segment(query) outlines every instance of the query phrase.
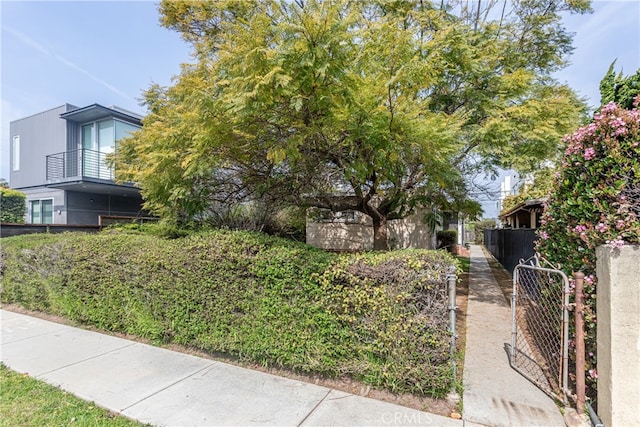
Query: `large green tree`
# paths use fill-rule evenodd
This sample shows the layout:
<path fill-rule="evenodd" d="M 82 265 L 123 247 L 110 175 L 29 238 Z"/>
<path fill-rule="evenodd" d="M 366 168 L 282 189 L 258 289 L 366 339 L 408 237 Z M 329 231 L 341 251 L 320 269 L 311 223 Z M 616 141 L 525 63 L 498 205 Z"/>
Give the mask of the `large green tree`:
<path fill-rule="evenodd" d="M 588 1 L 535 0 L 478 2 L 474 7 L 460 7 L 461 2 L 433 1 L 303 1 L 232 0 L 211 2 L 161 2 L 161 24 L 179 32 L 193 46 L 194 64 L 184 66 L 173 86 L 165 88 L 154 85 L 144 93 L 149 112 L 142 130 L 121 145 L 117 159 L 121 178 L 139 182 L 149 210 L 181 221 L 204 215 L 213 203 L 250 199 L 283 204 L 302 204 L 335 210 L 357 210 L 373 218 L 375 249 L 387 248 L 387 221 L 407 216 L 419 206 L 474 210 L 478 204 L 469 203 L 466 175 L 473 167 L 504 166 L 524 171 L 535 169 L 543 159 L 555 156 L 560 136 L 576 126 L 582 106 L 572 91 L 549 78 L 549 73 L 563 66 L 572 41 L 560 24 L 560 11 L 587 11 Z"/>
<path fill-rule="evenodd" d="M 616 61 L 613 61 L 606 74 L 601 81 L 599 86 L 601 97 L 601 106 L 614 102 L 622 108 L 626 109 L 630 109 L 634 108 L 634 100 L 640 93 L 640 68 L 635 73 L 625 77 L 622 71 L 616 75 L 614 69 Z"/>

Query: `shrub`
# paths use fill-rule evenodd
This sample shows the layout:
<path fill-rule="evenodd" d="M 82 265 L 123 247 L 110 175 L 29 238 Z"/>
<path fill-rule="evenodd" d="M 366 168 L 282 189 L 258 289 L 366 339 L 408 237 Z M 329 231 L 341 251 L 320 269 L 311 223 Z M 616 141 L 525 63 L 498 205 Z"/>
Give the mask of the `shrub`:
<path fill-rule="evenodd" d="M 299 371 L 333 376 L 348 375 L 372 385 L 390 389 L 441 396 L 450 390 L 452 382 L 448 353 L 447 313 L 444 274 L 456 262 L 445 252 L 401 251 L 377 254 L 339 256 L 307 245 L 258 233 L 222 231 L 194 233 L 182 238 L 168 239 L 143 233 L 113 229 L 99 234 L 27 235 L 3 239 L 0 262 L 2 269 L 2 301 L 58 315 L 105 330 L 136 335 L 156 342 L 175 343 L 267 366 L 280 366 Z"/>
<path fill-rule="evenodd" d="M 17 223 L 25 223 L 26 203 L 26 195 L 20 191 L 3 187 L 0 187 L 0 222 Z"/>
<path fill-rule="evenodd" d="M 603 107 L 590 124 L 565 137 L 566 150 L 561 169 L 556 176 L 552 194 L 547 204 L 538 235 L 537 251 L 545 258 L 569 275 L 580 270 L 586 275 L 584 293 L 585 298 L 587 395 L 595 399 L 597 374 L 596 361 L 596 266 L 595 247 L 605 244 L 616 247 L 629 243 L 640 243 L 640 113 L 639 109 L 625 110 L 612 103 Z"/>
<path fill-rule="evenodd" d="M 484 229 L 495 229 L 497 224 L 495 219 L 485 219 L 480 221 L 479 221 L 474 224 L 474 242 L 477 244 L 484 244 Z"/>
<path fill-rule="evenodd" d="M 444 248 L 448 249 L 452 252 L 457 240 L 457 230 L 442 230 L 437 232 L 438 248 Z"/>
<path fill-rule="evenodd" d="M 447 273 L 456 262 L 449 254 L 439 251 L 406 250 L 397 252 L 378 252 L 345 256 L 320 277 L 326 308 L 348 326 L 349 341 L 356 343 L 352 351 L 359 355 L 355 359 L 356 365 L 346 364 L 344 369 L 357 376 L 373 376 L 378 383 L 394 391 L 411 391 L 442 396 L 450 390 L 453 383 L 449 364 L 450 336 L 448 332 L 447 285 Z M 401 373 L 396 371 L 400 365 L 405 370 Z"/>

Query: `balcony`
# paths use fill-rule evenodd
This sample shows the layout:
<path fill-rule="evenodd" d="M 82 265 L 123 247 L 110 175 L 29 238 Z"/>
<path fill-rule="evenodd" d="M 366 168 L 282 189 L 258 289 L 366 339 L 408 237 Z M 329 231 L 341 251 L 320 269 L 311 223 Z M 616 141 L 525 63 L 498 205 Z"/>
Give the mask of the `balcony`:
<path fill-rule="evenodd" d="M 46 156 L 46 176 L 47 182 L 51 183 L 75 180 L 95 179 L 113 181 L 114 177 L 113 169 L 109 167 L 106 161 L 107 153 L 86 149 L 79 149 Z"/>
<path fill-rule="evenodd" d="M 109 167 L 106 161 L 107 153 L 86 149 L 79 149 L 46 156 L 46 173 L 47 187 L 87 193 L 115 195 L 127 197 L 139 197 L 139 189 L 132 183 L 115 183 L 113 169 Z"/>

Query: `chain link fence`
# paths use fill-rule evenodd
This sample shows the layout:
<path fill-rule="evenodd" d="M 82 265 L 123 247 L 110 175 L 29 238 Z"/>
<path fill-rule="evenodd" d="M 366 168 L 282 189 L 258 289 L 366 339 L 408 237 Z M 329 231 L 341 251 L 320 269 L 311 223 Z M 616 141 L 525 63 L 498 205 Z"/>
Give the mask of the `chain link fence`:
<path fill-rule="evenodd" d="M 510 355 L 510 362 L 513 367 L 551 397 L 566 402 L 568 393 L 568 339 L 569 317 L 568 310 L 569 282 L 565 274 L 558 270 L 541 267 L 537 258 L 532 258 L 526 262 L 522 262 L 515 267 L 513 277 L 512 310 L 512 331 Z"/>

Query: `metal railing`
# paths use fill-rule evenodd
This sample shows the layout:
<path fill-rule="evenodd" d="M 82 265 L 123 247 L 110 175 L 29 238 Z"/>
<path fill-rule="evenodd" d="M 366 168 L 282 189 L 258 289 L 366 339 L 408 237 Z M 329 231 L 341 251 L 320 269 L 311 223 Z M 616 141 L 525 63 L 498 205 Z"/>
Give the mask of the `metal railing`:
<path fill-rule="evenodd" d="M 114 180 L 114 174 L 113 169 L 109 167 L 106 161 L 107 154 L 97 151 L 86 149 L 78 149 L 46 156 L 46 177 L 47 181 L 59 181 L 74 178 L 95 178 L 107 180 Z"/>

